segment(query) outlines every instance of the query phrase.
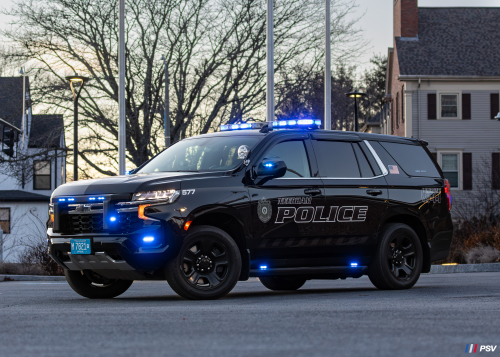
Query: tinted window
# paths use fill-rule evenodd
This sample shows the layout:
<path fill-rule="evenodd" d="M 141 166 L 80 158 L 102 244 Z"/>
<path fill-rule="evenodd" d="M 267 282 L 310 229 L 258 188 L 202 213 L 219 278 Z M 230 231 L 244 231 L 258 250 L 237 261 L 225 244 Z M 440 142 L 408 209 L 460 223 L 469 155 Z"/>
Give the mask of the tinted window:
<path fill-rule="evenodd" d="M 313 141 L 313 143 L 318 163 L 320 176 L 324 177 L 347 178 L 357 178 L 361 177 L 356 157 L 353 150 L 351 143 L 347 142 L 323 141 Z"/>
<path fill-rule="evenodd" d="M 270 159 L 271 158 L 281 159 L 287 166 L 287 172 L 283 178 L 290 178 L 311 177 L 309 164 L 305 148 L 303 141 L 286 141 L 288 142 L 283 142 L 276 145 L 267 153 L 266 158 Z"/>
<path fill-rule="evenodd" d="M 252 149 L 260 139 L 253 137 L 236 136 L 238 137 L 211 137 L 195 139 L 183 140 L 170 147 L 153 159 L 138 172 L 141 173 L 184 171 L 220 171 L 234 169 L 243 161 L 237 157 L 238 148 L 242 145 L 247 145 Z"/>
<path fill-rule="evenodd" d="M 384 147 L 406 173 L 411 176 L 440 177 L 436 167 L 423 147 L 419 145 L 412 145 L 384 142 L 379 143 Z"/>
<path fill-rule="evenodd" d="M 373 177 L 374 175 L 373 171 L 367 159 L 361 149 L 358 143 L 352 143 L 353 146 L 359 166 L 361 172 L 361 176 L 364 177 Z"/>
<path fill-rule="evenodd" d="M 399 170 L 399 167 L 395 160 L 389 154 L 380 144 L 379 142 L 375 141 L 369 141 L 370 144 L 373 148 L 391 175 L 392 174 L 404 174 L 403 170 Z"/>

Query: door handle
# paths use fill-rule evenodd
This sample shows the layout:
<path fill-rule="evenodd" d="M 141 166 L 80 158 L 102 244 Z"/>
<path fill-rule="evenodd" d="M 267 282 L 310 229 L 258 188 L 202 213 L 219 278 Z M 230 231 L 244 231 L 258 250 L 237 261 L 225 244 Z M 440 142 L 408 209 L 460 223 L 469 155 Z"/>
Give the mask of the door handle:
<path fill-rule="evenodd" d="M 304 192 L 306 194 L 316 196 L 314 195 L 318 195 L 322 193 L 321 189 L 305 189 Z"/>
<path fill-rule="evenodd" d="M 383 193 L 382 190 L 367 190 L 366 193 L 373 196 L 377 196 L 382 194 Z"/>

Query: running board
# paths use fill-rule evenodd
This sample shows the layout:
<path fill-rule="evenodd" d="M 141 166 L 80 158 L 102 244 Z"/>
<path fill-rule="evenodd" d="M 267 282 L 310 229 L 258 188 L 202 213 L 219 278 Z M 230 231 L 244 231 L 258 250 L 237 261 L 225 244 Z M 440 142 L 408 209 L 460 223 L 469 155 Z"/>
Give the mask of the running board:
<path fill-rule="evenodd" d="M 318 267 L 304 267 L 282 268 L 272 268 L 250 269 L 250 277 L 270 276 L 281 275 L 319 275 L 323 274 L 343 276 L 349 277 L 354 276 L 358 276 L 366 274 L 368 270 L 368 266 L 359 266 L 355 267 L 347 266 L 322 266 Z"/>

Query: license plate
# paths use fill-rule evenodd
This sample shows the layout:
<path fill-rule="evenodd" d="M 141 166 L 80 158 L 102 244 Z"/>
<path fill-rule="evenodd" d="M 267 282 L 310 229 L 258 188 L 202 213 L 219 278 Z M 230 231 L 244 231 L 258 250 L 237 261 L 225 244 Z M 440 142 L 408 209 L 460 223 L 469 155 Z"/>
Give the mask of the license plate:
<path fill-rule="evenodd" d="M 89 239 L 72 239 L 71 242 L 71 254 L 87 255 L 91 254 L 91 240 Z"/>

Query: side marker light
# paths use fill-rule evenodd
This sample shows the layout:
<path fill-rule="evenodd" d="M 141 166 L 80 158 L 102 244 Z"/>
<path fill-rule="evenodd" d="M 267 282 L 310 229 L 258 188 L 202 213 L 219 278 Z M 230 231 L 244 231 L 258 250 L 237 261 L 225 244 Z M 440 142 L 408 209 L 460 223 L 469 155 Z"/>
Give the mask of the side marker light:
<path fill-rule="evenodd" d="M 187 231 L 189 228 L 192 222 L 193 221 L 187 221 L 184 226 L 184 230 Z"/>
<path fill-rule="evenodd" d="M 149 218 L 145 216 L 145 208 L 146 208 L 152 205 L 149 204 L 144 204 L 146 205 L 139 205 L 138 212 L 138 218 L 141 219 L 146 220 Z"/>

